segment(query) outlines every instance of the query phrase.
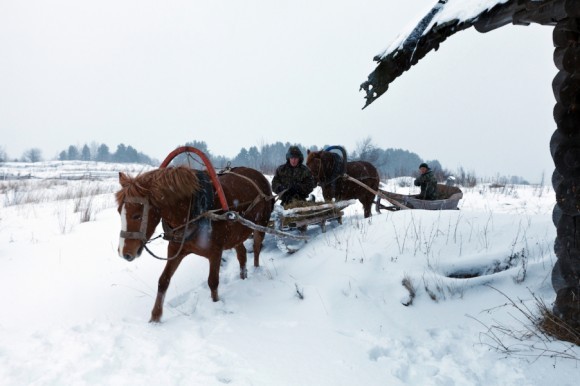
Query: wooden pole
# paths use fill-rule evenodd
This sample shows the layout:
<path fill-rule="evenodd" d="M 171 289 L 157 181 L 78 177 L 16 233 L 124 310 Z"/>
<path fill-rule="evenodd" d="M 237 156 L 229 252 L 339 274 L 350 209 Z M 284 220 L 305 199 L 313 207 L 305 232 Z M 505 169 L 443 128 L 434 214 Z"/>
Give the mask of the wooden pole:
<path fill-rule="evenodd" d="M 344 174 L 344 178 L 359 185 L 379 197 L 386 200 L 392 204 L 402 209 L 409 209 L 408 207 L 403 204 L 396 201 L 388 197 L 379 191 L 376 191 L 371 188 L 365 184 L 346 174 Z"/>

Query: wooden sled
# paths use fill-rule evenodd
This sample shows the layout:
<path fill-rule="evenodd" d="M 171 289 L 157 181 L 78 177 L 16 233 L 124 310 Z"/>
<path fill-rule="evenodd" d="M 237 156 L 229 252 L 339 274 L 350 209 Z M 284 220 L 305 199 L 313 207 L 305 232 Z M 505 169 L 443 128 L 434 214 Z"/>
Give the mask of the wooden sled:
<path fill-rule="evenodd" d="M 437 196 L 441 199 L 433 200 L 423 200 L 416 197 L 416 195 L 403 195 L 379 189 L 380 195 L 377 195 L 376 205 L 376 211 L 380 214 L 380 209 L 384 209 L 394 211 L 405 209 L 443 210 L 447 210 L 456 209 L 460 199 L 464 196 L 462 192 L 458 187 L 437 184 Z M 381 203 L 381 197 L 397 205 L 386 206 Z"/>
<path fill-rule="evenodd" d="M 275 205 L 270 222 L 268 226 L 282 232 L 290 232 L 295 231 L 304 234 L 309 225 L 319 225 L 323 234 L 326 230 L 326 224 L 330 221 L 336 221 L 340 224 L 342 224 L 343 209 L 355 202 L 355 200 L 349 200 L 347 201 L 341 201 L 324 203 L 308 202 L 301 202 L 299 206 L 285 208 L 280 205 Z M 293 240 L 283 237 L 276 236 L 278 248 L 285 252 L 292 253 L 297 251 L 307 240 Z"/>

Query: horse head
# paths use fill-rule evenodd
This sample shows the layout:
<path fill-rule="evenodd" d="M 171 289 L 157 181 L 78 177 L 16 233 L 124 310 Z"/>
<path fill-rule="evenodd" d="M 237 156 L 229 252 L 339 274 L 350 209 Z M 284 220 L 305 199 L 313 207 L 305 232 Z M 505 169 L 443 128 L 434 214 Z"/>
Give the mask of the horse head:
<path fill-rule="evenodd" d="M 316 152 L 308 150 L 307 151 L 306 165 L 310 170 L 312 175 L 316 183 L 318 184 L 320 179 L 319 175 L 321 171 L 321 161 L 319 155 L 320 152 Z"/>
<path fill-rule="evenodd" d="M 158 209 L 152 205 L 147 188 L 142 185 L 137 178 L 133 178 L 121 172 L 119 174 L 119 181 L 122 187 L 116 194 L 118 209 L 121 219 L 121 227 L 119 244 L 118 249 L 119 256 L 129 261 L 131 261 L 140 256 L 145 245 L 153 234 L 157 225 L 160 221 L 161 217 Z"/>
<path fill-rule="evenodd" d="M 335 175 L 340 168 L 340 174 L 345 173 L 342 170 L 342 165 L 340 157 L 329 151 L 313 151 L 307 150 L 307 159 L 306 164 L 318 184 L 325 183 L 331 179 L 336 177 Z"/>

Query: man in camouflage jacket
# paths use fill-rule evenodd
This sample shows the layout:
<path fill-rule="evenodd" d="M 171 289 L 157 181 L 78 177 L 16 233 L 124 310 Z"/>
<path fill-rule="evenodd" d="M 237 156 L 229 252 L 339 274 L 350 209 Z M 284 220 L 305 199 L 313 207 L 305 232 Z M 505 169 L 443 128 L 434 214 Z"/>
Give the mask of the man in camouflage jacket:
<path fill-rule="evenodd" d="M 415 179 L 414 184 L 416 186 L 421 186 L 421 193 L 416 197 L 424 200 L 437 200 L 437 181 L 433 173 L 429 167 L 426 163 L 422 163 L 419 168 L 421 175 Z"/>
<path fill-rule="evenodd" d="M 286 163 L 278 167 L 272 181 L 272 190 L 276 193 L 284 192 L 281 197 L 281 202 L 284 206 L 294 200 L 305 200 L 312 191 L 316 185 L 309 168 L 303 164 L 304 158 L 303 154 L 297 146 L 291 146 L 286 155 Z"/>

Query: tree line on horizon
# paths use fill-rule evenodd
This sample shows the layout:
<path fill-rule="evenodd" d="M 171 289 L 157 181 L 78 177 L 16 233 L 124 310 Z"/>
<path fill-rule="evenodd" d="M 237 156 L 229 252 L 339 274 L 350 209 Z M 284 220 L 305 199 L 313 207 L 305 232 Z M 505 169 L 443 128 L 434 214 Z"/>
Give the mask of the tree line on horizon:
<path fill-rule="evenodd" d="M 155 166 L 159 164 L 159 161 L 148 156 L 129 145 L 119 144 L 115 152 L 111 152 L 109 148 L 106 144 L 99 144 L 93 141 L 90 145 L 86 144 L 82 146 L 70 145 L 66 150 L 62 150 L 55 159 L 61 161 L 73 161 L 77 160 L 84 161 L 110 162 L 119 163 L 141 163 Z M 10 158 L 2 147 L 0 147 L 0 162 L 32 162 L 32 163 L 44 161 L 41 149 L 36 147 L 25 150 L 22 154 L 20 158 Z"/>
<path fill-rule="evenodd" d="M 378 170 L 382 179 L 415 175 L 418 170 L 418 166 L 423 162 L 427 162 L 439 179 L 444 180 L 451 174 L 444 170 L 438 160 L 424 160 L 417 154 L 406 150 L 393 148 L 381 149 L 373 144 L 372 139 L 369 137 L 358 143 L 350 152 L 346 148 L 348 161 L 356 161 L 360 160 L 372 163 Z M 315 151 L 322 150 L 330 145 L 327 144 L 321 147 L 314 145 L 308 146 L 298 143 L 282 142 L 278 141 L 270 144 L 263 143 L 258 146 L 252 146 L 248 148 L 242 147 L 238 154 L 232 158 L 216 155 L 211 152 L 204 141 L 193 141 L 185 144 L 185 146 L 193 146 L 206 154 L 216 169 L 222 168 L 228 165 L 235 166 L 247 166 L 261 171 L 266 174 L 274 174 L 277 167 L 286 162 L 286 154 L 290 146 L 298 146 L 307 158 L 307 150 Z"/>
<path fill-rule="evenodd" d="M 58 160 L 64 161 L 67 160 L 74 160 L 121 163 L 139 163 L 151 165 L 158 165 L 159 161 L 148 156 L 129 145 L 119 144 L 115 152 L 111 152 L 109 148 L 106 144 L 100 144 L 92 143 L 90 148 L 86 143 L 82 148 L 72 145 L 59 153 Z"/>
<path fill-rule="evenodd" d="M 418 176 L 418 165 L 425 161 L 430 167 L 439 181 L 445 181 L 451 176 L 455 177 L 456 182 L 465 186 L 475 186 L 477 179 L 474 172 L 466 172 L 463 168 L 459 168 L 455 173 L 443 168 L 438 160 L 423 160 L 418 154 L 403 149 L 391 148 L 383 149 L 375 146 L 370 136 L 357 143 L 347 155 L 349 161 L 363 160 L 371 163 L 377 168 L 382 179 L 387 179 L 404 176 Z M 274 174 L 277 167 L 286 161 L 286 153 L 289 147 L 294 145 L 299 147 L 306 157 L 307 150 L 316 151 L 326 148 L 328 144 L 321 147 L 315 146 L 306 146 L 299 143 L 282 142 L 278 141 L 270 144 L 263 143 L 248 148 L 242 147 L 237 155 L 231 158 L 215 154 L 209 149 L 206 142 L 194 140 L 183 145 L 194 147 L 205 153 L 216 169 L 220 169 L 228 166 L 247 166 L 261 171 L 266 174 Z M 140 163 L 155 166 L 160 164 L 159 160 L 152 158 L 129 145 L 119 144 L 113 153 L 106 144 L 92 143 L 81 146 L 72 145 L 58 154 L 57 160 L 64 161 L 74 161 L 72 160 L 124 163 Z M 15 159 L 12 161 L 35 162 L 43 161 L 42 151 L 38 148 L 32 148 L 25 151 L 20 159 Z M 506 180 L 510 183 L 528 183 L 522 178 L 513 176 Z M 4 149 L 0 146 L 0 162 L 5 162 L 9 160 Z"/>
<path fill-rule="evenodd" d="M 206 142 L 194 140 L 183 145 L 195 147 L 206 154 L 216 169 L 228 166 L 246 166 L 257 169 L 267 174 L 273 174 L 278 166 L 285 162 L 286 153 L 289 147 L 294 145 L 300 147 L 306 157 L 307 150 L 318 151 L 328 146 L 308 146 L 298 143 L 282 142 L 278 141 L 270 144 L 263 143 L 257 146 L 242 147 L 237 155 L 231 158 L 213 153 L 208 147 Z M 383 178 L 390 178 L 409 175 L 416 171 L 420 162 L 428 162 L 434 171 L 443 170 L 438 160 L 425 161 L 415 153 L 401 149 L 382 149 L 375 146 L 369 136 L 348 153 L 348 160 L 365 160 L 375 165 Z M 93 143 L 81 145 L 70 145 L 59 153 L 56 159 L 62 161 L 72 161 L 76 160 L 85 161 L 128 163 L 141 163 L 155 166 L 160 164 L 159 160 L 152 158 L 129 145 L 119 144 L 113 153 L 106 144 Z M 38 148 L 33 148 L 25 150 L 20 158 L 12 161 L 37 162 L 43 161 L 42 151 Z M 0 147 L 0 162 L 10 161 L 5 152 Z"/>

